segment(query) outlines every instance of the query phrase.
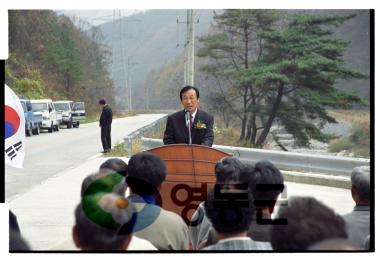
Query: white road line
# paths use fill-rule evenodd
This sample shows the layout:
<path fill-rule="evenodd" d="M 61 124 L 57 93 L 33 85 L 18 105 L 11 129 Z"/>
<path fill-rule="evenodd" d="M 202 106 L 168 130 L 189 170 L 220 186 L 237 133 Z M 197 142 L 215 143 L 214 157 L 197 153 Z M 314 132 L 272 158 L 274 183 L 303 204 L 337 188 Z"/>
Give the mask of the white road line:
<path fill-rule="evenodd" d="M 88 158 L 87 160 L 93 160 L 94 159 L 102 156 L 102 153 L 99 153 L 95 154 L 95 155 Z"/>

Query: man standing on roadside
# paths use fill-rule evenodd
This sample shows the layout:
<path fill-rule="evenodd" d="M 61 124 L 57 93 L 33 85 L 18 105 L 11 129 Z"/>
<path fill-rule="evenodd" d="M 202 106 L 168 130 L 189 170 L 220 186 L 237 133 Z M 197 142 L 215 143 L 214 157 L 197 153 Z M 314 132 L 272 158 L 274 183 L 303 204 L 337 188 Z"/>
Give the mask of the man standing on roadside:
<path fill-rule="evenodd" d="M 101 138 L 103 149 L 103 153 L 109 152 L 111 149 L 111 129 L 112 117 L 113 115 L 112 110 L 108 105 L 104 99 L 100 99 L 99 102 L 100 107 L 101 105 L 102 111 L 99 121 L 99 125 L 101 128 Z"/>

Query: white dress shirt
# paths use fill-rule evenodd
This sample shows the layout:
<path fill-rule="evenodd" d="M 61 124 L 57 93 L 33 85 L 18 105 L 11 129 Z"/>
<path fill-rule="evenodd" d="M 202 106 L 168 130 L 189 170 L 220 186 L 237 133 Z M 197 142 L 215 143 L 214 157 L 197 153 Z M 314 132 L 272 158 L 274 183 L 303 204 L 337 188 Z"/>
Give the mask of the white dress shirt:
<path fill-rule="evenodd" d="M 190 114 L 191 116 L 192 121 L 191 119 L 192 123 L 193 125 L 194 123 L 194 119 L 197 112 L 197 108 L 194 113 Z M 185 113 L 186 126 L 188 126 L 189 123 L 187 114 Z"/>

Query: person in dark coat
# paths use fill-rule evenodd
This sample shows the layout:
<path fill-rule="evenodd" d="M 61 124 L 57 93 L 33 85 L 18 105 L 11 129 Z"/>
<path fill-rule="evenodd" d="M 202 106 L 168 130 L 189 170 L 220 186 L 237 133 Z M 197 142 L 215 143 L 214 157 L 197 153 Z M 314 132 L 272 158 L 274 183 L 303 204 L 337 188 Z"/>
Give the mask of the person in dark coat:
<path fill-rule="evenodd" d="M 184 109 L 173 114 L 168 117 L 165 131 L 163 141 L 165 145 L 172 144 L 190 144 L 188 126 L 190 121 L 192 144 L 204 145 L 211 147 L 214 139 L 213 126 L 214 120 L 213 116 L 199 109 L 198 110 L 199 98 L 199 91 L 197 88 L 190 86 L 185 86 L 180 92 L 180 99 Z M 191 115 L 191 120 L 189 121 L 187 115 L 188 111 Z"/>
<path fill-rule="evenodd" d="M 101 138 L 103 149 L 103 153 L 109 152 L 111 149 L 111 130 L 112 118 L 113 114 L 112 110 L 108 105 L 104 99 L 100 99 L 102 100 L 99 100 L 99 105 L 102 106 L 102 112 L 99 121 L 99 125 L 101 128 Z"/>
<path fill-rule="evenodd" d="M 11 252 L 14 251 L 29 251 L 31 250 L 30 246 L 23 236 L 22 236 L 18 222 L 17 217 L 10 209 L 9 211 L 9 249 Z"/>
<path fill-rule="evenodd" d="M 20 233 L 21 233 L 20 230 L 19 225 L 17 220 L 17 216 L 10 210 L 9 211 L 9 225 L 10 229 L 12 229 L 17 232 Z"/>

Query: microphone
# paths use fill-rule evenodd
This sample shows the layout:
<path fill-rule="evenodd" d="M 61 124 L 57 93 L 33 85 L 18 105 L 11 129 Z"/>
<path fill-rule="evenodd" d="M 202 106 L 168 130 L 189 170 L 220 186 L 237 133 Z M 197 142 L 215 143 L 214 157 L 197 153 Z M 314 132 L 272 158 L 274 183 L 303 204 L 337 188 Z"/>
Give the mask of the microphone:
<path fill-rule="evenodd" d="M 189 111 L 187 110 L 185 110 L 185 112 L 187 119 L 188 122 L 187 123 L 188 130 L 189 140 L 189 145 L 193 144 L 192 143 L 191 128 L 191 115 Z"/>

